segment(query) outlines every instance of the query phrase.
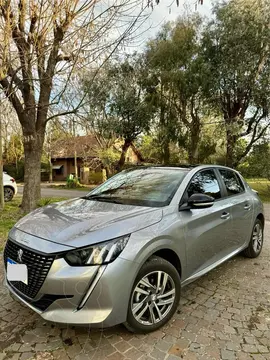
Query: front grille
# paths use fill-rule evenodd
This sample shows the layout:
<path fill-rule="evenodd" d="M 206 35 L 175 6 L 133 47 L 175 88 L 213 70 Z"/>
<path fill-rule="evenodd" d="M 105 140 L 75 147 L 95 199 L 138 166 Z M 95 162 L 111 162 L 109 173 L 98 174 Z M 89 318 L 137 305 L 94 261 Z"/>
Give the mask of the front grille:
<path fill-rule="evenodd" d="M 48 273 L 54 260 L 53 256 L 41 254 L 33 251 L 29 249 L 15 243 L 8 239 L 4 252 L 4 257 L 5 267 L 7 267 L 7 257 L 18 263 L 18 252 L 20 249 L 23 250 L 22 259 L 21 263 L 27 265 L 28 273 L 28 285 L 25 284 L 19 281 L 13 281 L 9 284 L 20 292 L 30 298 L 34 298 L 36 296 L 45 280 Z"/>
<path fill-rule="evenodd" d="M 57 300 L 62 299 L 69 299 L 73 298 L 73 295 L 58 295 L 44 294 L 40 299 L 36 300 L 31 300 L 28 298 L 27 298 L 22 294 L 15 290 L 17 289 L 13 288 L 14 293 L 20 296 L 20 299 L 22 299 L 26 301 L 29 304 L 42 311 L 44 311 L 52 304 Z"/>
<path fill-rule="evenodd" d="M 36 301 L 31 302 L 31 306 L 32 305 L 42 311 L 45 311 L 51 304 L 57 300 L 62 299 L 70 299 L 74 296 L 72 295 L 55 295 L 45 294 L 42 298 Z"/>

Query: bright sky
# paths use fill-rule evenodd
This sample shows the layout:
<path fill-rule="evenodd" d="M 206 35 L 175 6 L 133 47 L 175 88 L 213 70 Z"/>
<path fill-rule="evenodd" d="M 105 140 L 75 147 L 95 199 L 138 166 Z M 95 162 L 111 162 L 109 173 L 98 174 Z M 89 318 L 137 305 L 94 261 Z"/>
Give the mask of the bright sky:
<path fill-rule="evenodd" d="M 151 26 L 155 27 L 157 26 L 159 28 L 161 24 L 168 21 L 172 21 L 177 19 L 177 17 L 185 12 L 189 12 L 191 13 L 196 11 L 195 9 L 196 5 L 196 0 L 179 0 L 179 6 L 177 7 L 175 0 L 160 0 L 160 3 L 155 7 L 153 12 L 149 20 L 153 25 Z M 204 0 L 202 5 L 197 5 L 197 10 L 202 16 L 211 16 L 211 6 L 212 0 Z M 155 28 L 153 32 L 151 29 L 150 33 L 156 33 Z"/>
<path fill-rule="evenodd" d="M 197 11 L 196 9 L 196 0 L 179 0 L 179 6 L 176 5 L 176 0 L 158 0 L 161 2 L 159 4 L 154 6 L 154 10 L 151 13 L 145 24 L 140 27 L 136 32 L 136 34 L 140 34 L 138 38 L 133 42 L 132 40 L 126 51 L 133 51 L 139 48 L 142 48 L 149 39 L 154 37 L 160 29 L 162 25 L 168 21 L 172 21 L 176 20 L 179 16 L 185 13 L 195 13 L 196 11 L 203 16 L 207 17 L 211 17 L 211 12 L 212 2 L 216 2 L 218 0 L 204 0 L 202 5 L 197 5 Z"/>

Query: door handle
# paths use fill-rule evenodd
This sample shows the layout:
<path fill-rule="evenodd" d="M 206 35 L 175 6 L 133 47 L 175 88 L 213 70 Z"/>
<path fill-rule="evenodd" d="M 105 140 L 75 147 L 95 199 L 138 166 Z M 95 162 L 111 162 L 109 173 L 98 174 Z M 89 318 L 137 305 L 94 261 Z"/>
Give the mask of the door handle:
<path fill-rule="evenodd" d="M 223 212 L 221 216 L 221 219 L 228 219 L 230 217 L 230 213 L 226 212 Z"/>
<path fill-rule="evenodd" d="M 245 204 L 244 209 L 246 210 L 250 210 L 251 209 L 251 205 L 249 204 Z"/>

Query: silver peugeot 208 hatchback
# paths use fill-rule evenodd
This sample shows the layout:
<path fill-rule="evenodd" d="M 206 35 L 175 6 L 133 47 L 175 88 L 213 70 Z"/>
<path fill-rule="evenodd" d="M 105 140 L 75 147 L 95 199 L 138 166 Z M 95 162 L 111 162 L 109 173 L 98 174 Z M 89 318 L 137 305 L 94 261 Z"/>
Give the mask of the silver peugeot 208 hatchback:
<path fill-rule="evenodd" d="M 229 168 L 217 166 L 199 166 L 195 167 L 140 167 L 119 173 L 83 197 L 54 204 L 35 210 L 17 223 L 10 232 L 4 253 L 6 276 L 6 286 L 15 297 L 40 314 L 44 319 L 60 323 L 87 324 L 103 327 L 124 323 L 129 330 L 136 332 L 150 332 L 162 326 L 172 317 L 179 303 L 181 287 L 191 282 L 240 252 L 251 258 L 257 257 L 262 251 L 264 223 L 263 206 L 257 194 L 246 183 L 239 173 Z"/>

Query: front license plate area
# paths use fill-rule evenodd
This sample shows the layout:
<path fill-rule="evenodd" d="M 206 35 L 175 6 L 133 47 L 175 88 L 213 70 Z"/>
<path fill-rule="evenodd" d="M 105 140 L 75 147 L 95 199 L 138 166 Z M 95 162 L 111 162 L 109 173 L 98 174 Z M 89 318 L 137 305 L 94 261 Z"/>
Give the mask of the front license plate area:
<path fill-rule="evenodd" d="M 26 265 L 24 264 L 19 264 L 17 263 L 13 260 L 9 258 L 7 260 L 7 280 L 11 282 L 14 281 L 20 281 L 27 285 L 28 285 L 28 270 Z"/>

